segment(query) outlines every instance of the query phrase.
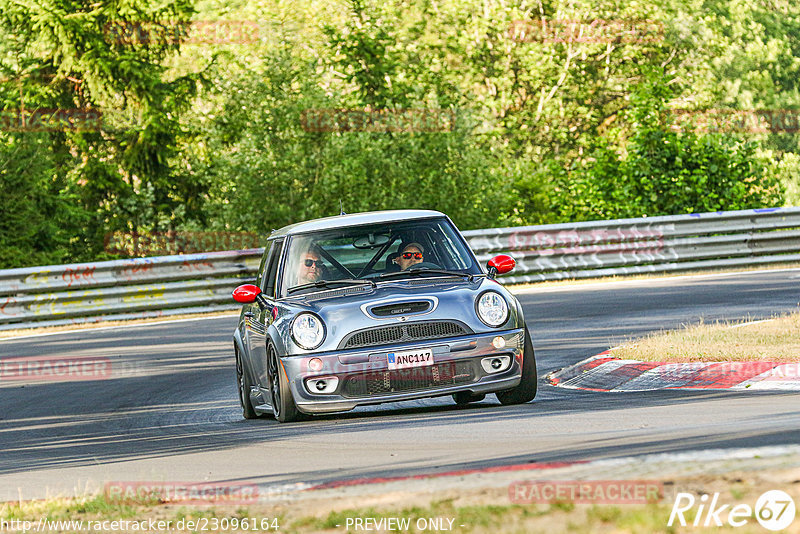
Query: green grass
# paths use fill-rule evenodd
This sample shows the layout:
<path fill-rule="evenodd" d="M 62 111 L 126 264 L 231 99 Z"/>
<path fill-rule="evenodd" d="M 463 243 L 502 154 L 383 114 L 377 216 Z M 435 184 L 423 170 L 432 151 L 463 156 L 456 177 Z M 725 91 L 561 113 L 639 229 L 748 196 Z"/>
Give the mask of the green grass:
<path fill-rule="evenodd" d="M 165 505 L 156 500 L 150 503 L 122 504 L 110 501 L 103 495 L 0 504 L 0 520 L 28 520 L 35 524 L 39 519 L 96 521 L 101 520 L 157 520 L 172 521 L 173 527 L 181 520 L 216 519 L 270 519 L 268 529 L 225 530 L 225 532 L 278 532 L 290 534 L 323 533 L 345 533 L 348 518 L 369 518 L 374 521 L 393 518 L 408 520 L 408 533 L 435 532 L 417 528 L 417 519 L 441 518 L 452 519 L 453 532 L 475 534 L 525 534 L 533 532 L 552 534 L 567 532 L 571 534 L 624 533 L 637 534 L 685 532 L 696 530 L 691 527 L 668 527 L 667 523 L 672 505 L 672 498 L 667 497 L 661 502 L 644 505 L 626 504 L 608 505 L 559 502 L 536 504 L 509 503 L 507 494 L 483 490 L 464 501 L 464 496 L 412 506 L 379 505 L 361 508 L 335 509 L 340 500 L 335 498 L 268 505 L 232 506 L 187 506 Z M 691 487 L 692 493 L 720 491 L 723 495 L 721 502 L 742 502 L 752 504 L 765 489 L 775 489 L 775 481 L 746 482 L 739 478 L 733 480 L 724 478 L 679 481 L 680 487 Z M 757 524 L 751 520 L 750 526 L 738 529 L 726 526 L 714 531 L 742 533 L 760 531 Z M 686 513 L 686 520 L 691 524 L 696 509 Z M 279 529 L 272 528 L 271 518 L 277 518 Z M 382 503 L 390 496 L 376 494 Z M 782 484 L 783 488 L 793 492 L 789 486 Z"/>
<path fill-rule="evenodd" d="M 235 509 L 192 507 L 166 507 L 158 503 L 128 505 L 108 501 L 104 495 L 80 498 L 61 498 L 17 503 L 11 502 L 0 505 L 0 519 L 36 521 L 43 517 L 53 520 L 114 520 L 119 519 L 142 520 L 152 518 L 176 522 L 182 519 L 218 518 L 279 517 L 280 532 L 291 533 L 328 532 L 346 532 L 347 518 L 370 518 L 377 520 L 384 518 L 401 518 L 409 520 L 410 533 L 425 532 L 417 527 L 417 519 L 446 518 L 453 519 L 453 529 L 457 532 L 480 533 L 523 533 L 539 531 L 561 532 L 570 531 L 589 533 L 605 525 L 611 525 L 618 532 L 664 532 L 668 510 L 666 506 L 638 506 L 624 505 L 619 507 L 576 505 L 565 501 L 551 504 L 488 504 L 457 506 L 451 500 L 437 501 L 428 505 L 393 509 L 384 507 L 332 511 L 321 517 L 294 514 L 288 515 L 256 506 Z"/>
<path fill-rule="evenodd" d="M 576 505 L 566 502 L 526 505 L 513 504 L 503 505 L 494 504 L 461 506 L 454 506 L 452 501 L 438 501 L 426 507 L 401 508 L 394 510 L 378 510 L 374 508 L 352 509 L 332 512 L 322 518 L 303 517 L 292 521 L 288 526 L 287 532 L 343 532 L 348 518 L 372 518 L 376 520 L 392 518 L 410 519 L 410 533 L 424 532 L 416 528 L 417 520 L 423 518 L 454 518 L 453 526 L 455 531 L 462 532 L 522 533 L 533 532 L 581 532 L 592 533 L 603 527 L 611 527 L 611 531 L 636 533 L 655 532 L 673 532 L 666 524 L 670 509 L 666 504 L 607 506 Z"/>
<path fill-rule="evenodd" d="M 79 516 L 87 517 L 102 516 L 111 516 L 124 519 L 133 518 L 141 507 L 109 502 L 103 494 L 94 496 L 75 498 L 56 498 L 36 501 L 8 502 L 0 504 L 0 519 L 37 520 L 41 517 L 57 520 L 66 520 Z"/>

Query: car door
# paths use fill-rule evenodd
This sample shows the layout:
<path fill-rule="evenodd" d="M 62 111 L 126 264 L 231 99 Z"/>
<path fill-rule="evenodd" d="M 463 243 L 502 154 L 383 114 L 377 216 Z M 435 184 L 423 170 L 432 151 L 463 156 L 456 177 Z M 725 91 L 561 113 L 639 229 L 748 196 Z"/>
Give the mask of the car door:
<path fill-rule="evenodd" d="M 280 260 L 282 256 L 284 239 L 279 239 L 272 242 L 262 275 L 258 282 L 262 292 L 261 296 L 246 312 L 246 317 L 249 325 L 248 330 L 248 349 L 251 359 L 250 364 L 257 384 L 265 393 L 268 388 L 266 353 L 267 331 L 273 320 L 273 310 L 275 306 L 275 282 L 280 264 Z"/>
<path fill-rule="evenodd" d="M 252 303 L 243 305 L 242 338 L 244 351 L 241 356 L 244 364 L 244 371 L 256 385 L 258 383 L 255 363 L 260 357 L 254 357 L 253 349 L 259 346 L 256 338 L 263 338 L 263 329 L 259 327 L 256 318 L 258 315 L 259 305 L 257 301 Z M 261 287 L 266 271 L 269 259 L 273 250 L 274 242 L 268 241 L 265 248 L 259 268 L 255 285 Z"/>

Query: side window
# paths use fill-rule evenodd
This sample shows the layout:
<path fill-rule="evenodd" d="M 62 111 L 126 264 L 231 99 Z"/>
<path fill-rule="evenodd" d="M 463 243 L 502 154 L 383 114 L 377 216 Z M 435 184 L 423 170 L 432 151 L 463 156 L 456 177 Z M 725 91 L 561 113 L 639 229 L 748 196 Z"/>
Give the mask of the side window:
<path fill-rule="evenodd" d="M 264 282 L 261 287 L 267 297 L 274 298 L 276 286 L 276 279 L 282 253 L 284 240 L 276 240 L 272 244 L 264 278 Z"/>
<path fill-rule="evenodd" d="M 268 241 L 265 247 L 264 254 L 263 252 L 262 257 L 258 271 L 258 276 L 256 280 L 255 284 L 263 290 L 264 286 L 263 282 L 265 277 L 265 266 L 273 245 L 274 241 Z"/>

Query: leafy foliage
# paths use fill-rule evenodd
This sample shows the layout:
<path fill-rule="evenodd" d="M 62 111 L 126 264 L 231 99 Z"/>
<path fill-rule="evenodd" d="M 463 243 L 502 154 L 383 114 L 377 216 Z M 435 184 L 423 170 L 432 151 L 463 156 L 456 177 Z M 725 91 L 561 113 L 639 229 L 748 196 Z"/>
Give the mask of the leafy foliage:
<path fill-rule="evenodd" d="M 593 200 L 590 204 L 574 207 L 572 212 L 565 214 L 572 219 L 618 218 L 744 209 L 779 204 L 782 198 L 782 186 L 756 156 L 756 144 L 717 133 L 699 134 L 693 131 L 676 131 L 666 107 L 669 92 L 663 81 L 657 78 L 641 85 L 632 96 L 632 106 L 628 113 L 632 131 L 625 148 L 625 156 L 619 156 L 610 145 L 602 144 L 595 149 L 592 161 L 571 175 L 566 189 L 571 197 L 576 195 Z"/>
<path fill-rule="evenodd" d="M 0 42 L 0 74 L 5 82 L 0 88 L 0 99 L 5 115 L 40 109 L 81 110 L 98 109 L 104 116 L 101 130 L 72 128 L 48 133 L 24 131 L 19 135 L 0 134 L 6 139 L 15 137 L 15 144 L 27 145 L 22 152 L 47 154 L 51 167 L 36 167 L 42 172 L 32 182 L 56 184 L 38 191 L 39 195 L 56 195 L 48 200 L 31 200 L 26 209 L 33 209 L 37 202 L 59 203 L 67 199 L 79 213 L 84 226 L 70 242 L 69 250 L 59 253 L 77 259 L 92 259 L 101 253 L 104 232 L 149 225 L 152 229 L 169 223 L 177 207 L 192 206 L 192 184 L 176 183 L 177 174 L 170 163 L 179 152 L 185 136 L 177 116 L 188 109 L 196 88 L 197 75 L 167 79 L 164 59 L 178 51 L 176 42 L 124 42 L 109 35 L 109 24 L 133 25 L 154 20 L 172 25 L 171 20 L 188 18 L 194 10 L 186 0 L 158 8 L 143 2 L 96 4 L 67 0 L 47 0 L 39 2 L 0 1 L 0 27 L 12 37 Z M 120 127 L 118 116 L 136 118 L 135 128 Z M 8 175 L 4 187 L 13 190 L 16 178 Z"/>
<path fill-rule="evenodd" d="M 40 138 L 23 140 L 17 135 L 0 140 L 0 195 L 3 205 L 3 215 L 0 219 L 0 265 L 12 266 L 30 264 L 46 265 L 68 262 L 70 258 L 64 251 L 69 247 L 71 236 L 80 226 L 83 213 L 75 209 L 71 201 L 74 197 L 67 188 L 63 178 L 59 178 L 55 172 L 54 161 L 46 141 Z"/>
<path fill-rule="evenodd" d="M 295 221 L 338 213 L 340 200 L 348 212 L 398 208 L 430 208 L 446 211 L 462 229 L 773 206 L 797 201 L 800 182 L 798 132 L 707 132 L 681 127 L 672 119 L 672 109 L 800 109 L 800 7 L 788 0 L 711 0 L 700 3 L 665 0 L 652 4 L 555 0 L 536 3 L 466 0 L 429 1 L 331 0 L 251 2 L 240 0 L 125 0 L 95 4 L 84 0 L 0 1 L 0 108 L 5 115 L 39 109 L 86 109 L 103 111 L 102 128 L 35 132 L 0 129 L 0 193 L 4 198 L 0 237 L 0 267 L 113 257 L 103 250 L 104 235 L 114 232 L 209 230 L 263 232 Z M 329 109 L 401 114 L 408 110 L 441 110 L 456 117 L 452 127 L 439 131 L 313 131 L 303 125 L 308 111 Z M 167 27 L 201 21 L 240 20 L 259 24 L 257 40 L 208 43 L 119 38 L 118 28 Z M 657 21 L 638 37 L 581 26 L 581 40 L 541 32 L 541 21 Z"/>

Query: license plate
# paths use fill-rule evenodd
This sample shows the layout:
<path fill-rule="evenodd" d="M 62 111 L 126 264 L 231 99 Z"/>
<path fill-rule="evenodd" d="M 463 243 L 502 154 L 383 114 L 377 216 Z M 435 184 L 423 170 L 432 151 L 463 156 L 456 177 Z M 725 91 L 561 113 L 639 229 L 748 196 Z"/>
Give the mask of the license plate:
<path fill-rule="evenodd" d="M 434 365 L 432 349 L 417 349 L 419 350 L 390 353 L 387 354 L 388 369 L 392 370 L 427 366 Z"/>

